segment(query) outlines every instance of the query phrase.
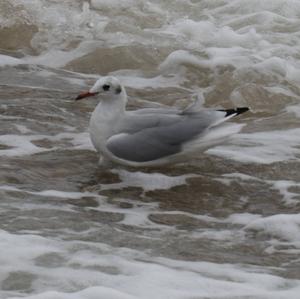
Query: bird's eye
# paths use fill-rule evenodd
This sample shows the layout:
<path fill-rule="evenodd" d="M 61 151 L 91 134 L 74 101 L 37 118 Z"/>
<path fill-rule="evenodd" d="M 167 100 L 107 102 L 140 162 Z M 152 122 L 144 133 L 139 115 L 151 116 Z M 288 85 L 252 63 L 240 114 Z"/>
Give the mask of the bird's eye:
<path fill-rule="evenodd" d="M 108 91 L 110 89 L 110 85 L 106 84 L 103 85 L 103 90 L 106 91 Z"/>

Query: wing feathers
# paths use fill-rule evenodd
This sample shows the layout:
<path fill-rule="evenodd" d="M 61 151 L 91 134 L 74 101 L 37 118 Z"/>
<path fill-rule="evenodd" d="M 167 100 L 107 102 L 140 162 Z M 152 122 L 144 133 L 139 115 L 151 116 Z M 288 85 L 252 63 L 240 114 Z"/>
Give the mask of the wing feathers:
<path fill-rule="evenodd" d="M 197 113 L 187 114 L 175 114 L 171 117 L 154 114 L 148 115 L 143 122 L 139 114 L 136 118 L 134 114 L 130 114 L 131 118 L 127 118 L 123 131 L 109 138 L 106 145 L 108 150 L 117 157 L 126 160 L 136 162 L 147 162 L 159 159 L 168 156 L 180 153 L 185 143 L 193 140 L 198 137 L 207 133 L 211 127 L 216 126 L 228 118 L 228 116 L 245 112 L 249 108 L 236 108 L 238 109 L 220 110 L 219 111 L 205 110 Z"/>

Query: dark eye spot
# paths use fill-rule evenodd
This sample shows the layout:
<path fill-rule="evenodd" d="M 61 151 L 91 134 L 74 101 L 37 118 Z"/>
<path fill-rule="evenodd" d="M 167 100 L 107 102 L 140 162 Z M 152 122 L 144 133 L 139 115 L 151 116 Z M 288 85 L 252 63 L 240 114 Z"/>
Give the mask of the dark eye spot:
<path fill-rule="evenodd" d="M 110 85 L 106 84 L 103 85 L 103 90 L 106 91 L 108 91 L 110 89 Z"/>
<path fill-rule="evenodd" d="M 120 86 L 119 85 L 116 89 L 116 94 L 122 93 L 121 92 L 122 90 Z"/>

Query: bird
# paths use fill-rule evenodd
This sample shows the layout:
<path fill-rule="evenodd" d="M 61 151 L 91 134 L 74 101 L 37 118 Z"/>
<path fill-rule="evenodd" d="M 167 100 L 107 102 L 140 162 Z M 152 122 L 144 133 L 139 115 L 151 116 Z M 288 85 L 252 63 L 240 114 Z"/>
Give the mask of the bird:
<path fill-rule="evenodd" d="M 125 88 L 115 76 L 105 76 L 99 78 L 89 90 L 81 93 L 76 97 L 76 101 L 92 97 L 97 97 L 99 101 L 91 116 L 89 127 L 90 137 L 93 145 L 100 155 L 99 163 L 104 166 L 116 164 L 133 167 L 146 167 L 183 162 L 188 160 L 190 154 L 203 151 L 224 141 L 227 136 L 223 123 L 234 116 L 241 114 L 249 110 L 248 106 L 230 109 L 199 109 L 196 102 L 185 109 L 181 109 L 173 107 L 145 108 L 130 111 L 126 110 L 127 96 Z"/>

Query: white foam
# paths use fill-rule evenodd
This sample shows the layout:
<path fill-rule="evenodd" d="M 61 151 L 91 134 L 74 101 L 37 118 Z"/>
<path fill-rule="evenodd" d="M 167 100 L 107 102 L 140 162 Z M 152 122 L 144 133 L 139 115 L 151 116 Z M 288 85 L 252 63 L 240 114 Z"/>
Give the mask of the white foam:
<path fill-rule="evenodd" d="M 64 148 L 80 150 L 94 150 L 88 132 L 75 133 L 67 132 L 63 132 L 53 136 L 47 135 L 16 135 L 12 134 L 8 135 L 0 135 L 0 143 L 12 148 L 4 149 L 0 150 L 0 156 L 10 156 L 8 157 L 16 156 L 31 155 L 46 152 L 53 151 L 59 148 Z M 37 146 L 32 142 L 39 140 L 44 140 L 42 139 L 48 140 L 53 142 L 53 147 L 49 148 L 45 148 Z M 16 125 L 19 131 L 22 131 L 22 133 L 29 132 L 25 126 Z M 66 145 L 60 144 L 61 140 L 63 142 L 67 140 L 70 142 L 70 145 Z M 74 129 L 66 127 L 69 131 Z"/>
<path fill-rule="evenodd" d="M 75 49 L 67 52 L 60 49 L 52 49 L 45 51 L 38 56 L 28 56 L 22 59 L 22 63 L 31 64 L 38 64 L 46 66 L 60 68 L 58 67 L 63 67 L 70 62 L 87 54 L 94 50 L 100 44 L 97 42 L 87 41 L 82 43 Z"/>
<path fill-rule="evenodd" d="M 296 93 L 289 89 L 283 86 L 265 86 L 264 89 L 273 94 L 285 95 L 289 97 L 295 98 L 299 98 L 299 97 Z"/>
<path fill-rule="evenodd" d="M 0 55 L 0 66 L 24 63 L 61 67 L 92 52 L 100 47 L 107 50 L 112 47 L 130 45 L 139 46 L 147 61 L 149 52 L 160 67 L 156 72 L 145 69 L 143 59 L 139 61 L 139 70 L 117 70 L 113 74 L 118 75 L 126 86 L 141 89 L 178 88 L 182 91 L 191 92 L 191 84 L 207 85 L 213 90 L 219 79 L 223 80 L 222 66 L 230 65 L 229 74 L 233 75 L 233 84 L 248 83 L 248 79 L 264 86 L 268 93 L 289 97 L 290 101 L 286 110 L 287 127 L 300 115 L 297 102 L 300 73 L 299 54 L 299 0 L 170 1 L 114 0 L 67 0 L 63 1 L 31 0 L 5 0 L 0 6 L 12 8 L 8 16 L 1 12 L 0 28 L 12 28 L 21 22 L 38 29 L 30 45 L 36 55 L 18 59 L 4 55 Z M 299 299 L 300 281 L 296 279 L 285 279 L 271 272 L 286 275 L 285 262 L 280 260 L 281 269 L 277 269 L 261 266 L 209 263 L 198 261 L 191 262 L 155 257 L 153 251 L 134 240 L 129 241 L 142 248 L 145 252 L 113 247 L 99 242 L 100 238 L 78 241 L 87 238 L 80 233 L 74 237 L 75 232 L 50 231 L 44 238 L 22 230 L 15 234 L 0 230 L 0 298 L 48 299 L 97 299 L 101 298 L 126 299 L 161 299 L 222 298 Z M 99 206 L 83 208 L 122 214 L 125 219 L 114 225 L 91 222 L 91 229 L 95 232 L 107 227 L 113 232 L 133 234 L 137 231 L 135 238 L 164 239 L 167 248 L 175 235 L 183 242 L 191 239 L 200 243 L 208 239 L 225 250 L 232 250 L 232 243 L 242 242 L 250 235 L 251 241 L 257 241 L 255 231 L 264 237 L 259 245 L 271 244 L 264 253 L 274 254 L 279 250 L 285 254 L 294 254 L 298 260 L 300 248 L 299 214 L 282 214 L 265 217 L 261 215 L 245 213 L 231 215 L 224 219 L 175 211 L 160 210 L 157 202 L 142 202 L 135 199 L 117 198 L 125 193 L 116 192 L 117 196 L 106 198 L 90 192 L 73 192 L 53 190 L 34 191 L 3 185 L 0 190 L 18 192 L 30 196 L 37 195 L 48 199 L 43 208 L 50 209 L 49 198 L 74 199 L 90 196 L 99 202 Z M 213 148 L 208 153 L 247 163 L 261 163 L 266 164 L 299 159 L 300 130 L 290 128 L 274 131 L 237 134 L 224 145 Z M 54 135 L 35 135 L 25 127 L 15 122 L 13 126 L 21 135 L 0 135 L 0 144 L 8 145 L 0 150 L 0 155 L 13 157 L 61 149 L 91 150 L 92 146 L 87 132 L 77 133 L 69 126 L 70 132 Z M 281 196 L 279 204 L 294 205 L 299 204 L 299 183 L 296 178 L 259 179 L 252 175 L 234 173 L 221 176 L 219 180 L 225 183 L 251 184 L 272 189 Z M 187 183 L 188 176 L 171 177 L 160 174 L 120 171 L 121 183 L 102 185 L 102 190 L 136 187 L 144 191 L 164 190 Z M 182 231 L 174 226 L 160 225 L 149 219 L 150 214 L 173 217 L 178 214 L 212 224 L 212 230 L 207 228 Z M 26 273 L 31 274 L 32 284 L 24 290 L 8 290 L 7 286 L 18 282 L 13 276 L 22 277 Z M 44 201 L 39 199 L 39 203 L 18 205 L 19 201 L 10 203 L 11 209 L 35 209 Z M 33 145 L 40 139 L 47 139 L 54 148 L 47 149 Z M 48 256 L 58 256 L 59 264 L 43 264 Z M 197 79 L 203 68 L 210 74 L 206 82 Z M 1 120 L 16 120 L 20 117 L 0 115 Z M 41 71 L 40 76 L 44 81 L 52 74 Z M 83 86 L 83 80 L 68 79 L 72 83 Z M 256 122 L 251 126 L 260 130 L 261 122 Z M 236 92 L 235 104 L 240 103 L 240 95 Z M 137 226 L 131 231 L 122 224 Z M 112 233 L 113 242 L 119 244 L 116 236 Z M 123 208 L 118 202 L 131 203 Z M 39 122 L 44 125 L 55 126 L 49 122 Z M 290 265 L 295 262 L 284 255 Z M 10 222 L 8 228 L 13 231 L 14 227 Z M 251 70 L 250 78 L 244 75 Z M 251 200 L 241 197 L 240 201 Z M 85 79 L 94 77 L 88 74 Z M 67 210 L 66 204 L 61 210 Z M 121 245 L 126 246 L 126 239 Z"/>
<path fill-rule="evenodd" d="M 265 132 L 250 133 L 246 134 L 247 133 L 233 135 L 231 140 L 234 145 L 218 146 L 208 150 L 207 153 L 211 154 L 246 163 L 251 163 L 270 164 L 276 162 L 291 160 L 295 160 L 300 153 L 300 151 L 298 147 L 300 143 L 300 129 L 289 129 L 285 130 L 276 130 Z"/>
<path fill-rule="evenodd" d="M 12 65 L 16 65 L 21 63 L 20 59 L 19 59 L 5 55 L 0 54 L 0 66 Z"/>
<path fill-rule="evenodd" d="M 185 50 L 177 50 L 168 55 L 168 57 L 160 64 L 159 69 L 164 72 L 168 73 L 172 71 L 176 71 L 177 72 L 179 71 L 179 67 L 183 65 L 191 65 L 201 67 L 209 67 L 212 65 L 204 59 L 202 59 L 192 54 Z"/>
<path fill-rule="evenodd" d="M 274 215 L 255 220 L 247 225 L 244 229 L 249 229 L 263 232 L 264 233 L 273 237 L 293 242 L 298 241 L 298 245 L 300 245 L 299 240 L 300 242 L 300 214 L 281 214 L 277 215 Z"/>
<path fill-rule="evenodd" d="M 74 148 L 74 149 L 81 150 L 95 150 L 91 142 L 89 133 L 87 132 L 83 132 L 81 133 L 60 133 L 53 137 L 52 140 L 57 140 L 70 139 L 70 142 L 73 144 Z"/>
<path fill-rule="evenodd" d="M 248 175 L 241 173 L 230 173 L 222 175 L 224 177 L 230 179 L 238 179 L 242 181 L 261 181 L 260 179 L 254 176 Z"/>
<path fill-rule="evenodd" d="M 113 46 L 136 43 L 156 49 L 176 44 L 178 49 L 182 49 L 190 55 L 189 51 L 197 52 L 201 58 L 196 60 L 190 56 L 184 59 L 191 64 L 213 67 L 217 65 L 233 65 L 238 68 L 251 67 L 255 65 L 263 71 L 269 71 L 279 67 L 281 74 L 285 74 L 287 80 L 298 82 L 299 74 L 299 64 L 297 64 L 297 51 L 292 43 L 298 41 L 298 36 L 293 32 L 278 32 L 277 27 L 288 26 L 297 24 L 297 17 L 293 18 L 299 6 L 296 1 L 285 0 L 284 4 L 276 0 L 276 4 L 266 0 L 263 4 L 258 1 L 247 3 L 241 0 L 218 6 L 210 3 L 197 4 L 193 3 L 177 3 L 178 9 L 170 9 L 168 3 L 160 3 L 156 1 L 150 1 L 146 3 L 140 0 L 110 1 L 93 0 L 89 2 L 72 1 L 47 3 L 47 10 L 44 9 L 44 3 L 37 0 L 25 1 L 17 0 L 12 4 L 18 13 L 3 16 L 2 24 L 7 27 L 17 23 L 20 15 L 25 19 L 27 24 L 33 24 L 39 29 L 31 41 L 31 46 L 40 54 L 35 57 L 26 57 L 23 61 L 54 66 L 61 66 L 94 50 L 106 43 Z M 106 31 L 106 27 L 115 21 L 117 27 L 113 33 Z M 70 44 L 75 41 L 78 47 L 70 49 Z M 151 19 L 151 22 L 141 22 L 143 18 Z M 131 29 L 128 33 L 127 23 Z M 113 21 L 111 15 L 115 16 Z"/>
<path fill-rule="evenodd" d="M 284 3 L 280 0 L 267 0 L 262 2 L 258 0 L 254 0 L 249 2 L 243 0 L 241 1 L 229 1 L 226 5 L 222 6 L 217 9 L 217 12 L 227 14 L 225 13 L 235 11 L 242 15 L 252 14 L 256 12 L 272 12 L 281 16 L 291 18 L 297 18 L 297 12 L 300 8 L 299 2 L 296 0 L 284 0 Z"/>
<path fill-rule="evenodd" d="M 189 19 L 181 19 L 176 22 L 165 29 L 165 32 L 174 34 L 176 38 L 181 37 L 188 43 L 187 47 L 194 48 L 201 46 L 205 46 L 207 48 L 211 46 L 217 46 L 221 48 L 229 48 L 237 46 L 242 47 L 252 47 L 256 45 L 261 39 L 260 35 L 256 33 L 255 29 L 251 28 L 248 32 L 239 33 L 228 26 L 221 26 L 219 27 L 214 23 L 210 21 L 196 21 Z"/>
<path fill-rule="evenodd" d="M 10 191 L 26 193 L 45 197 L 53 197 L 67 199 L 79 199 L 85 196 L 95 196 L 100 197 L 100 196 L 93 193 L 87 192 L 72 192 L 53 190 L 34 191 L 30 191 L 11 186 L 5 185 L 0 185 L 0 190 L 6 191 Z"/>
<path fill-rule="evenodd" d="M 295 115 L 299 118 L 300 118 L 300 105 L 291 105 L 293 106 L 288 106 L 286 107 L 286 111 L 289 113 L 293 113 Z"/>
<path fill-rule="evenodd" d="M 229 186 L 233 182 L 237 180 L 239 184 L 258 183 L 262 183 L 267 185 L 271 189 L 280 191 L 279 192 L 282 197 L 282 202 L 287 206 L 294 206 L 298 204 L 300 200 L 300 193 L 290 191 L 291 188 L 300 188 L 300 183 L 294 181 L 288 180 L 276 180 L 260 179 L 256 177 L 247 175 L 240 173 L 232 173 L 230 174 L 225 174 L 220 178 L 214 179 L 223 183 Z"/>
<path fill-rule="evenodd" d="M 124 248 L 114 248 L 104 244 L 78 241 L 63 241 L 31 235 L 14 235 L 0 230 L 1 245 L 0 250 L 0 259 L 1 263 L 0 274 L 1 281 L 5 280 L 7 273 L 20 271 L 39 276 L 32 284 L 35 294 L 29 295 L 19 294 L 8 298 L 39 299 L 43 298 L 60 299 L 80 298 L 89 299 L 101 298 L 140 299 L 149 299 L 154 297 L 158 299 L 171 298 L 175 299 L 204 297 L 209 298 L 226 298 L 257 297 L 266 299 L 297 298 L 300 287 L 300 281 L 286 279 L 267 273 L 268 270 L 253 266 L 245 265 L 215 264 L 217 263 L 179 261 L 158 257 L 153 257 L 141 252 Z M 60 264 L 53 267 L 46 267 L 41 264 L 36 264 L 36 259 L 50 254 L 62 257 Z M 114 274 L 107 273 L 105 269 L 114 269 Z"/>
<path fill-rule="evenodd" d="M 149 219 L 149 215 L 157 215 L 164 216 L 168 217 L 168 215 L 173 215 L 186 216 L 192 219 L 200 220 L 204 222 L 211 223 L 225 223 L 225 221 L 206 215 L 194 214 L 186 212 L 180 211 L 160 211 L 157 203 L 146 204 L 142 203 L 144 204 L 139 204 L 132 208 L 127 210 L 121 209 L 117 210 L 114 207 L 111 211 L 123 213 L 125 218 L 119 222 L 127 225 L 131 225 L 139 227 L 156 228 L 160 229 L 160 235 L 173 230 L 173 228 L 168 225 L 155 223 Z M 198 238 L 203 236 L 202 234 L 197 232 L 198 233 L 189 233 L 189 235 Z M 98 210 L 103 210 L 103 207 L 99 206 Z M 221 231 L 219 235 L 223 234 Z"/>
<path fill-rule="evenodd" d="M 143 192 L 159 190 L 167 190 L 177 186 L 187 184 L 187 179 L 197 177 L 197 175 L 191 174 L 176 176 L 169 176 L 164 174 L 156 173 L 132 172 L 122 169 L 114 169 L 110 171 L 119 175 L 121 182 L 109 184 L 101 184 L 101 190 L 117 190 L 132 187 L 136 187 L 141 188 Z M 168 226 L 157 224 L 153 222 L 148 218 L 150 214 L 157 214 L 158 203 L 154 202 L 148 203 L 138 203 L 127 198 L 126 201 L 133 205 L 130 209 L 126 209 L 118 208 L 115 206 L 102 201 L 99 207 L 91 209 L 121 213 L 124 215 L 124 219 L 119 223 L 141 227 L 145 227 L 160 228 L 163 232 Z M 207 219 L 207 216 L 197 215 L 187 215 L 191 217 L 203 220 L 203 218 Z M 176 213 L 184 214 L 186 213 L 173 211 L 171 212 L 164 212 L 166 215 Z"/>
<path fill-rule="evenodd" d="M 89 195 L 94 197 L 99 203 L 98 207 L 87 208 L 90 210 L 95 210 L 103 212 L 117 213 L 122 214 L 124 218 L 118 222 L 121 224 L 139 227 L 140 228 L 152 228 L 159 229 L 162 234 L 168 227 L 164 225 L 157 224 L 153 222 L 148 218 L 150 214 L 157 213 L 158 203 L 154 202 L 148 203 L 141 202 L 137 202 L 128 198 L 118 198 L 115 204 L 107 201 L 105 197 L 94 194 Z M 118 206 L 118 203 L 122 203 L 131 204 L 130 208 L 123 208 Z M 110 189 L 108 186 L 106 189 L 104 184 L 101 187 L 102 190 Z M 112 185 L 112 191 L 114 188 Z"/>
<path fill-rule="evenodd" d="M 267 182 L 272 186 L 271 188 L 279 191 L 280 193 L 283 197 L 283 201 L 286 205 L 290 206 L 294 206 L 298 204 L 300 201 L 300 194 L 298 193 L 289 191 L 290 188 L 292 187 L 296 187 L 300 188 L 300 183 L 295 182 L 293 181 L 283 180 L 271 181 L 271 180 Z"/>
<path fill-rule="evenodd" d="M 160 190 L 167 190 L 173 187 L 186 184 L 186 180 L 189 178 L 197 177 L 197 175 L 190 174 L 177 176 L 168 176 L 163 174 L 157 173 L 146 173 L 138 171 L 139 172 L 130 172 L 123 169 L 113 170 L 111 171 L 118 174 L 122 182 L 118 183 L 101 185 L 102 190 L 108 189 L 112 190 L 113 189 L 120 189 L 128 187 L 138 187 L 142 188 L 145 192 L 149 191 Z"/>
<path fill-rule="evenodd" d="M 128 9 L 128 8 L 132 9 L 135 6 L 139 4 L 139 1 L 131 0 L 126 0 L 121 2 L 117 0 L 91 0 L 91 4 L 92 8 L 98 9 L 101 10 L 107 10 L 111 9 L 116 10 Z"/>
<path fill-rule="evenodd" d="M 244 213 L 236 213 L 238 214 L 233 214 L 229 216 L 225 221 L 233 224 L 246 225 L 261 218 L 262 216 L 258 214 Z"/>
<path fill-rule="evenodd" d="M 25 126 L 20 124 L 14 124 L 16 128 L 17 128 L 20 133 L 24 134 L 33 133 L 32 130 Z"/>
<path fill-rule="evenodd" d="M 206 229 L 201 232 L 193 232 L 192 235 L 194 237 L 206 240 L 210 240 L 222 242 L 224 247 L 227 246 L 225 242 L 229 242 L 231 245 L 234 241 L 238 242 L 241 242 L 244 238 L 244 232 L 240 230 L 241 231 L 229 230 L 223 230 L 217 229 L 219 230 L 208 229 Z"/>
<path fill-rule="evenodd" d="M 0 156 L 10 156 L 8 157 L 17 156 L 30 155 L 49 151 L 49 149 L 44 148 L 36 146 L 30 141 L 37 139 L 39 139 L 34 135 L 23 135 L 25 136 L 17 135 L 0 135 L 0 143 L 13 148 L 4 149 L 0 150 Z"/>
<path fill-rule="evenodd" d="M 73 40 L 80 37 L 84 40 L 89 40 L 96 35 L 102 33 L 101 28 L 104 27 L 103 22 L 107 23 L 107 18 L 96 13 L 90 10 L 89 3 L 85 2 L 80 6 L 74 1 L 66 3 L 56 2 L 47 5 L 47 10 L 44 9 L 45 3 L 37 0 L 32 0 L 24 2 L 19 0 L 16 0 L 23 8 L 27 15 L 28 19 L 40 29 L 34 36 L 31 42 L 32 46 L 37 50 L 46 49 L 63 49 Z M 96 28 L 90 24 L 97 24 Z"/>
<path fill-rule="evenodd" d="M 90 287 L 78 292 L 67 293 L 54 291 L 44 292 L 40 294 L 26 297 L 22 297 L 23 298 L 30 299 L 96 299 L 100 298 L 111 299 L 139 299 L 135 296 L 132 296 L 127 294 L 124 292 L 120 292 L 111 288 L 110 288 L 99 286 L 95 287 Z M 12 297 L 9 299 L 12 299 L 21 298 L 21 297 Z"/>
<path fill-rule="evenodd" d="M 153 77 L 143 77 L 142 73 L 135 74 L 135 72 L 133 71 L 124 71 L 120 70 L 122 71 L 117 71 L 110 73 L 113 75 L 117 76 L 120 80 L 124 86 L 128 87 L 141 89 L 150 88 L 171 88 L 169 87 L 179 88 L 179 86 L 186 80 L 179 74 L 175 74 L 171 76 L 165 77 L 161 75 Z"/>

